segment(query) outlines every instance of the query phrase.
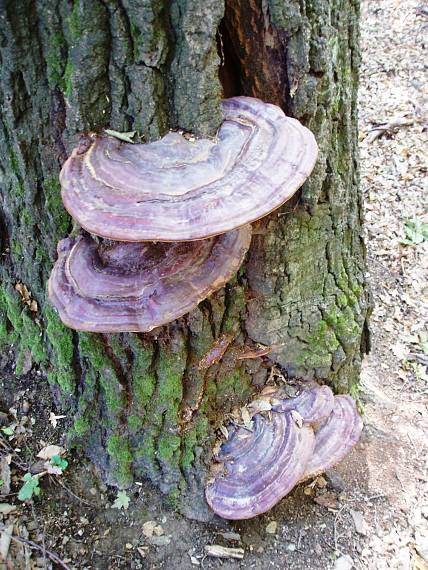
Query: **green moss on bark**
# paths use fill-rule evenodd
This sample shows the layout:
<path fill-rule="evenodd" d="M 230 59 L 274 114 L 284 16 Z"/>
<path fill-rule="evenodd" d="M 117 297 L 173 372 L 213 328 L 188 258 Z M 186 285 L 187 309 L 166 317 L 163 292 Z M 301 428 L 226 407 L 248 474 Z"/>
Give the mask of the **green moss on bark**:
<path fill-rule="evenodd" d="M 49 382 L 58 384 L 63 393 L 70 396 L 75 391 L 75 372 L 73 368 L 73 357 L 74 351 L 72 331 L 64 326 L 56 313 L 49 304 L 45 308 L 44 315 L 46 323 L 46 333 L 52 348 L 48 376 Z"/>
<path fill-rule="evenodd" d="M 47 358 L 46 352 L 43 344 L 42 331 L 41 327 L 35 319 L 30 316 L 27 306 L 23 304 L 17 292 L 4 284 L 0 290 L 0 309 L 3 323 L 1 330 L 3 335 L 0 339 L 3 345 L 17 343 L 16 370 L 16 374 L 21 374 L 23 370 L 23 365 L 27 357 L 29 353 L 34 364 L 45 365 Z"/>
<path fill-rule="evenodd" d="M 109 436 L 107 443 L 107 450 L 111 464 L 111 475 L 114 479 L 120 488 L 127 488 L 133 483 L 132 466 L 132 456 L 129 447 L 127 436 L 117 435 L 118 434 Z"/>

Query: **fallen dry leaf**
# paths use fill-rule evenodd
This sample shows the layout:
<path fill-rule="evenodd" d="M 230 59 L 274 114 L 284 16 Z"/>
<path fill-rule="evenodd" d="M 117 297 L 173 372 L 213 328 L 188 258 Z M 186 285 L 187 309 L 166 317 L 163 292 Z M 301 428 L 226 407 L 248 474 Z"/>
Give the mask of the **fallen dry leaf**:
<path fill-rule="evenodd" d="M 17 511 L 17 506 L 7 503 L 0 503 L 0 515 L 2 515 L 6 516 Z"/>
<path fill-rule="evenodd" d="M 250 413 L 246 407 L 242 407 L 241 410 L 242 421 L 244 425 L 247 429 L 252 429 L 253 425 L 251 418 L 252 417 Z"/>
<path fill-rule="evenodd" d="M 209 368 L 213 365 L 220 361 L 224 355 L 228 347 L 233 340 L 233 335 L 225 334 L 216 341 L 211 348 L 200 361 L 198 366 L 199 370 L 204 370 Z"/>
<path fill-rule="evenodd" d="M 10 491 L 11 474 L 10 467 L 12 457 L 11 453 L 0 457 L 0 480 L 1 482 L 0 487 L 0 491 L 2 495 L 9 495 Z"/>
<path fill-rule="evenodd" d="M 414 554 L 413 559 L 413 570 L 428 570 L 428 564 L 422 557 L 417 554 Z"/>
<path fill-rule="evenodd" d="M 262 396 L 269 396 L 274 394 L 277 392 L 278 388 L 274 386 L 267 386 L 265 387 L 264 387 L 260 394 Z"/>
<path fill-rule="evenodd" d="M 267 534 L 274 534 L 277 532 L 278 524 L 276 521 L 272 521 L 267 525 L 265 530 Z"/>
<path fill-rule="evenodd" d="M 31 297 L 31 293 L 28 289 L 23 283 L 19 282 L 15 285 L 15 287 L 16 291 L 20 294 L 22 302 L 26 304 L 32 312 L 37 312 L 38 310 L 38 305 L 36 301 Z"/>
<path fill-rule="evenodd" d="M 14 524 L 11 524 L 4 528 L 4 530 L 0 534 L 0 561 L 5 562 L 8 554 L 12 535 L 13 535 Z"/>
<path fill-rule="evenodd" d="M 206 545 L 204 550 L 207 556 L 219 558 L 225 558 L 242 559 L 244 556 L 244 549 L 240 548 L 233 548 L 223 547 L 219 545 Z"/>
<path fill-rule="evenodd" d="M 264 348 L 259 348 L 241 353 L 237 358 L 238 360 L 251 359 L 259 358 L 267 355 L 271 353 L 273 349 L 273 347 L 262 347 Z"/>
<path fill-rule="evenodd" d="M 327 480 L 321 475 L 317 477 L 314 482 L 318 488 L 325 488 L 327 485 Z"/>
<path fill-rule="evenodd" d="M 299 428 L 303 426 L 303 419 L 300 413 L 295 410 L 291 410 L 291 415 L 293 420 Z"/>
<path fill-rule="evenodd" d="M 251 415 L 253 416 L 259 413 L 269 411 L 272 409 L 272 405 L 269 397 L 263 397 L 255 400 L 251 402 L 248 406 L 248 407 L 251 411 Z"/>
<path fill-rule="evenodd" d="M 223 425 L 222 424 L 219 428 L 223 436 L 227 439 L 228 439 L 229 435 L 227 428 Z"/>
<path fill-rule="evenodd" d="M 61 455 L 65 453 L 65 448 L 62 447 L 57 445 L 48 445 L 41 449 L 37 456 L 38 457 L 44 460 L 49 460 L 53 457 L 57 455 Z"/>
<path fill-rule="evenodd" d="M 154 536 L 158 536 L 158 537 L 164 534 L 164 532 L 163 528 L 154 521 L 146 521 L 142 526 L 142 531 L 145 536 L 149 538 L 153 537 Z"/>

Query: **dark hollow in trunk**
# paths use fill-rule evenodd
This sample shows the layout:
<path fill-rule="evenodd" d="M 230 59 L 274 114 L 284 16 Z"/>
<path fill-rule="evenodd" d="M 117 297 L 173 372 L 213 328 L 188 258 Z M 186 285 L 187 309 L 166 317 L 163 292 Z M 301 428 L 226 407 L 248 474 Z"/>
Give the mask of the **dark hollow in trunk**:
<path fill-rule="evenodd" d="M 361 232 L 361 195 L 358 187 L 356 94 L 358 79 L 358 0 L 237 0 L 193 2 L 189 0 L 0 0 L 0 282 L 0 343 L 16 346 L 17 374 L 31 361 L 46 370 L 54 392 L 75 419 L 68 440 L 86 451 L 109 482 L 125 488 L 136 477 L 146 477 L 191 516 L 204 517 L 203 485 L 216 428 L 233 406 L 246 402 L 265 381 L 273 363 L 291 377 L 316 378 L 340 392 L 357 393 L 360 360 L 367 347 L 368 292 L 365 283 L 365 252 Z M 251 249 L 237 278 L 187 316 L 149 334 L 79 334 L 63 326 L 46 298 L 46 282 L 56 255 L 56 243 L 74 229 L 61 203 L 58 175 L 62 163 L 77 141 L 79 133 L 108 127 L 119 131 L 137 130 L 145 141 L 155 140 L 170 129 L 180 128 L 204 136 L 214 135 L 221 121 L 219 102 L 223 96 L 250 95 L 281 106 L 286 113 L 299 119 L 315 133 L 320 149 L 319 160 L 311 177 L 294 201 L 255 225 Z M 207 368 L 198 365 L 219 338 L 230 342 L 222 360 Z M 254 347 L 258 343 L 275 347 L 266 358 L 237 360 L 244 347 Z M 14 285 L 23 282 L 39 305 L 36 313 L 23 303 Z"/>

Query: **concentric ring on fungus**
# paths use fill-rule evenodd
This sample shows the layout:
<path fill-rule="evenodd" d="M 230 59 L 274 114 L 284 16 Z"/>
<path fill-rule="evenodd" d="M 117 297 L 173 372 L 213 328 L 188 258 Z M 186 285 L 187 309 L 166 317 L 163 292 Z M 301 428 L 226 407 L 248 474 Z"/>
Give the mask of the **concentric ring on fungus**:
<path fill-rule="evenodd" d="M 334 395 L 331 389 L 327 386 L 321 386 L 315 385 L 313 388 L 303 388 L 298 395 L 292 398 L 283 399 L 275 399 L 272 403 L 272 410 L 279 412 L 290 412 L 294 410 L 298 412 L 305 423 L 312 424 L 321 422 L 327 419 L 334 407 Z"/>
<path fill-rule="evenodd" d="M 94 135 L 73 151 L 61 170 L 62 199 L 66 208 L 82 227 L 92 234 L 118 241 L 183 241 L 201 239 L 230 231 L 263 217 L 280 206 L 294 194 L 311 173 L 317 157 L 317 145 L 311 132 L 296 120 L 285 116 L 279 107 L 248 97 L 235 97 L 221 102 L 224 120 L 215 139 L 189 140 L 177 132 L 171 132 L 158 141 L 145 144 L 124 143 L 113 137 Z"/>

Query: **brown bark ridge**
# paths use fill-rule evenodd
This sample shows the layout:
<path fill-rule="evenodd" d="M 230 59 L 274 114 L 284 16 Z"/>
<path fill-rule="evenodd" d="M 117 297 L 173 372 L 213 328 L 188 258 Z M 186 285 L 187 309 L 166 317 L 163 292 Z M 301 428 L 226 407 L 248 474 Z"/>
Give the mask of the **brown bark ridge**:
<path fill-rule="evenodd" d="M 236 0 L 195 2 L 187 0 L 0 0 L 0 343 L 15 345 L 18 375 L 30 360 L 46 371 L 53 389 L 75 420 L 68 439 L 87 453 L 109 482 L 125 488 L 136 477 L 146 477 L 191 516 L 206 516 L 202 490 L 216 428 L 233 406 L 245 402 L 266 380 L 269 366 L 274 364 L 291 377 L 316 378 L 333 386 L 337 392 L 357 392 L 360 360 L 367 346 L 368 293 L 364 282 L 365 254 L 361 233 L 361 195 L 358 187 L 356 94 L 358 78 L 358 0 Z M 220 124 L 219 99 L 241 93 L 275 103 L 314 131 L 321 152 L 315 171 L 295 201 L 258 223 L 246 263 L 234 280 L 190 314 L 150 334 L 78 334 L 64 327 L 46 299 L 46 280 L 56 256 L 57 241 L 76 229 L 60 203 L 58 171 L 82 131 L 98 131 L 105 127 L 121 131 L 137 130 L 144 141 L 154 140 L 171 128 L 180 128 L 201 135 L 213 135 Z M 238 360 L 239 353 L 259 343 L 275 347 L 264 359 Z M 24 303 L 14 287 L 18 282 L 26 286 L 37 303 L 37 312 Z M 209 356 L 211 347 L 221 346 L 222 360 Z"/>

